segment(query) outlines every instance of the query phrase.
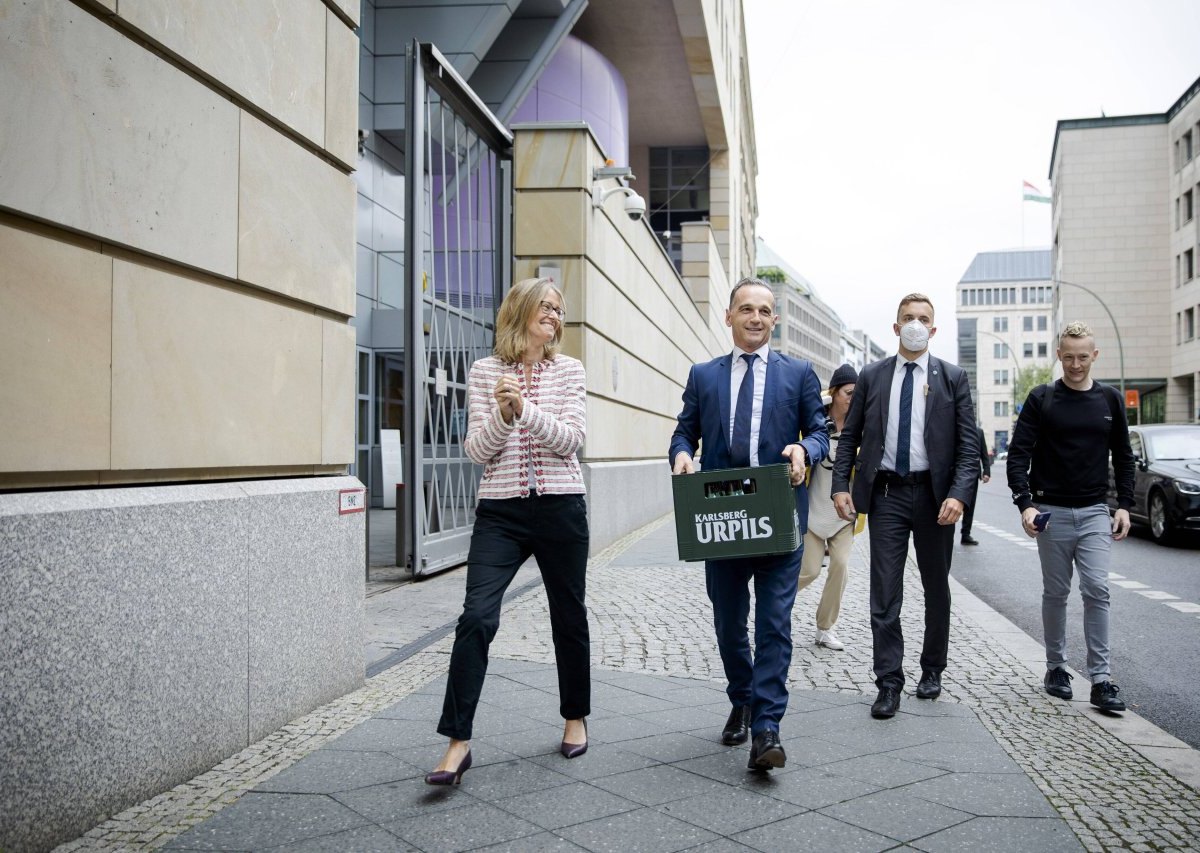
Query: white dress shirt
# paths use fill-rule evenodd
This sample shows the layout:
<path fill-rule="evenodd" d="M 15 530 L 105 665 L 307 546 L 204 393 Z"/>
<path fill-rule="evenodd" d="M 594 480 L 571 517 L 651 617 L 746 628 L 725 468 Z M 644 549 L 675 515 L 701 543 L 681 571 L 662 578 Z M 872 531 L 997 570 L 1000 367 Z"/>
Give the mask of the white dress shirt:
<path fill-rule="evenodd" d="M 913 389 L 910 440 L 909 472 L 928 471 L 929 465 L 924 438 L 926 399 L 928 391 L 928 375 L 929 351 L 927 350 L 913 362 L 918 366 L 913 371 Z M 899 413 L 901 389 L 908 361 L 901 356 L 897 355 L 891 388 L 883 458 L 880 468 L 890 471 L 896 471 L 896 455 L 899 427 Z"/>
<path fill-rule="evenodd" d="M 754 353 L 759 357 L 754 362 L 754 389 L 750 433 L 750 467 L 759 466 L 758 453 L 759 437 L 769 350 L 769 344 L 765 344 Z M 729 429 L 728 435 L 732 441 L 737 402 L 741 384 L 746 373 L 746 362 L 741 356 L 747 352 L 735 346 L 732 352 L 730 396 Z"/>

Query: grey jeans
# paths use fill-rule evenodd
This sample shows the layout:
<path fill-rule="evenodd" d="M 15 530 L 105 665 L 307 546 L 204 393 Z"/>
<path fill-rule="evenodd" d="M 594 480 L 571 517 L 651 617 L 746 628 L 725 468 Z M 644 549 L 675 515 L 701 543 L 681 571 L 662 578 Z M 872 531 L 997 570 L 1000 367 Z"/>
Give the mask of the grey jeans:
<path fill-rule="evenodd" d="M 1107 507 L 1102 504 L 1079 508 L 1040 505 L 1038 509 L 1052 513 L 1048 527 L 1036 539 L 1040 558 L 1043 580 L 1042 616 L 1048 669 L 1063 667 L 1066 662 L 1066 612 L 1073 571 L 1077 567 L 1084 612 L 1084 635 L 1087 648 L 1087 670 L 1093 685 L 1110 679 L 1109 643 L 1109 596 L 1108 577 L 1112 539 L 1111 521 Z"/>

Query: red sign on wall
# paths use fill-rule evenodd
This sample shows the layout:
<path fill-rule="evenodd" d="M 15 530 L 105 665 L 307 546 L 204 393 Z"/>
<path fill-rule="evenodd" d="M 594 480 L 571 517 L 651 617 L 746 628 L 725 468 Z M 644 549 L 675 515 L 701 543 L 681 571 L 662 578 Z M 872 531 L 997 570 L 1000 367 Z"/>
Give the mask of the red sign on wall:
<path fill-rule="evenodd" d="M 1139 408 L 1140 395 L 1138 389 L 1127 389 L 1125 392 L 1125 404 L 1126 408 Z"/>

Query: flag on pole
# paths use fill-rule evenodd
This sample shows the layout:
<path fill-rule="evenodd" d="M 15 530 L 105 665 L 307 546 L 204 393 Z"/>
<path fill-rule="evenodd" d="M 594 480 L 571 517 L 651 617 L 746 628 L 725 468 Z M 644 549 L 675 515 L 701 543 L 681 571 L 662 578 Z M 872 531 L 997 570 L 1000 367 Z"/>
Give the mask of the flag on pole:
<path fill-rule="evenodd" d="M 1051 198 L 1027 181 L 1023 181 L 1023 201 L 1030 201 L 1040 203 L 1051 203 Z"/>

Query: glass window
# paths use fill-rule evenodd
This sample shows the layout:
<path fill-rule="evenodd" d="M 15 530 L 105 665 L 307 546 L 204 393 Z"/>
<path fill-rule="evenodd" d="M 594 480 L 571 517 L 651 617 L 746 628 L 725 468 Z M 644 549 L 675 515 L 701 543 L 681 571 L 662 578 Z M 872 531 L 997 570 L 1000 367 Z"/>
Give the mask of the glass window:
<path fill-rule="evenodd" d="M 1008 377 L 1009 371 L 1006 369 L 1002 370 L 994 370 L 994 385 L 1007 385 L 1009 380 Z"/>
<path fill-rule="evenodd" d="M 1048 321 L 1047 317 L 1043 315 L 1037 318 L 1037 331 L 1046 331 L 1048 326 Z"/>
<path fill-rule="evenodd" d="M 994 401 L 993 415 L 999 417 L 1008 416 L 1008 401 Z"/>
<path fill-rule="evenodd" d="M 1185 223 L 1191 220 L 1194 215 L 1194 206 L 1193 202 L 1194 198 L 1192 190 L 1188 190 L 1182 195 L 1183 220 Z"/>
<path fill-rule="evenodd" d="M 1195 337 L 1195 308 L 1188 308 L 1183 313 L 1183 330 L 1185 342 L 1192 341 Z"/>
<path fill-rule="evenodd" d="M 1008 332 L 1008 316 L 998 316 L 993 318 L 993 332 Z"/>
<path fill-rule="evenodd" d="M 1048 351 L 1048 345 L 1045 343 L 1038 343 L 1037 346 L 1037 354 L 1039 358 L 1043 358 L 1047 357 Z"/>
<path fill-rule="evenodd" d="M 1023 331 L 1033 331 L 1033 316 L 1024 316 L 1022 319 Z"/>
<path fill-rule="evenodd" d="M 1183 254 L 1183 272 L 1185 281 L 1189 281 L 1193 279 L 1195 274 L 1194 253 L 1194 249 L 1188 249 Z"/>
<path fill-rule="evenodd" d="M 1163 430 L 1146 437 L 1150 450 L 1155 460 L 1189 460 L 1200 458 L 1200 431 L 1187 427 L 1174 430 Z"/>
<path fill-rule="evenodd" d="M 701 147 L 658 147 L 650 149 L 650 225 L 679 271 L 682 263 L 682 247 L 681 226 L 686 222 L 701 221 L 708 218 L 710 211 L 709 184 L 709 148 Z"/>
<path fill-rule="evenodd" d="M 1023 358 L 1033 358 L 1033 343 L 1025 343 L 1023 346 Z"/>
<path fill-rule="evenodd" d="M 993 357 L 998 359 L 1007 357 L 1008 353 L 1007 350 L 1007 345 L 1002 343 L 993 343 Z"/>

